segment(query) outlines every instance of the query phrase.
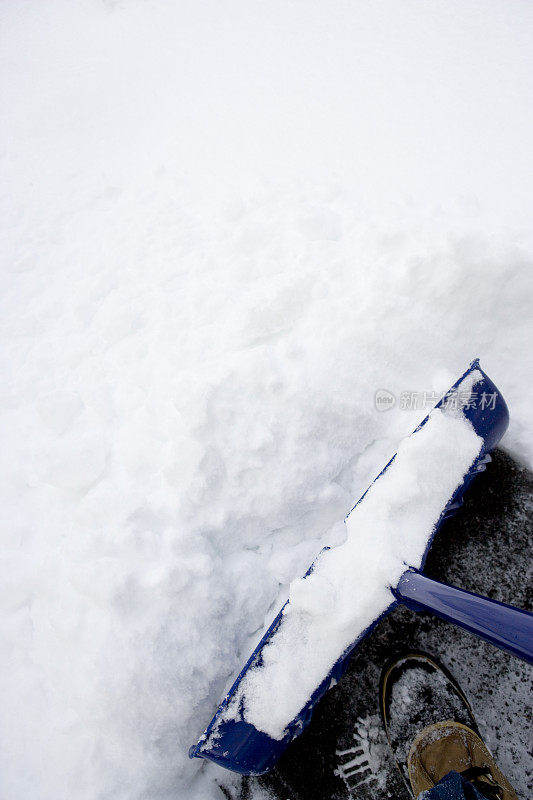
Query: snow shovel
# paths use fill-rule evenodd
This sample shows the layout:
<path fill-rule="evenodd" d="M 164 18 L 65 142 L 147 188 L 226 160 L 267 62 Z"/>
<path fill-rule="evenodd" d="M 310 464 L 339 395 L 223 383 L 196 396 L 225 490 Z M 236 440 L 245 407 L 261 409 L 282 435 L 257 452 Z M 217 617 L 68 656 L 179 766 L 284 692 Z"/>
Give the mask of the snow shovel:
<path fill-rule="evenodd" d="M 250 679 L 260 677 L 268 663 L 272 649 L 281 634 L 291 602 L 285 604 L 269 627 L 221 704 L 213 719 L 196 745 L 190 748 L 189 756 L 208 759 L 228 769 L 242 774 L 259 775 L 271 769 L 292 739 L 299 735 L 310 721 L 313 709 L 328 688 L 336 684 L 347 668 L 352 651 L 375 627 L 382 618 L 401 603 L 416 611 L 428 611 L 473 633 L 503 650 L 533 663 L 533 614 L 434 580 L 424 575 L 423 570 L 429 548 L 441 523 L 461 505 L 464 492 L 477 474 L 484 471 L 490 459 L 489 453 L 497 444 L 507 429 L 509 418 L 507 406 L 500 393 L 475 360 L 412 434 L 415 439 L 434 414 L 444 414 L 446 404 L 453 400 L 456 407 L 455 415 L 467 420 L 480 442 L 480 450 L 455 484 L 456 488 L 439 507 L 442 511 L 424 539 L 423 555 L 416 564 L 403 560 L 402 575 L 394 586 L 389 586 L 389 604 L 351 640 L 329 670 L 324 671 L 308 693 L 304 703 L 297 702 L 298 712 L 288 719 L 281 732 L 271 729 L 268 724 L 255 722 L 247 707 L 255 702 Z M 274 713 L 280 696 L 287 697 L 303 676 L 306 668 L 289 676 L 292 686 L 283 686 L 287 679 L 282 669 L 273 675 L 280 680 L 271 684 L 265 707 Z M 400 453 L 400 448 L 351 511 L 351 515 L 387 472 Z M 328 557 L 337 549 L 325 548 L 303 578 L 303 588 L 325 552 Z M 461 395 L 469 395 L 465 401 L 459 402 Z M 310 651 L 310 662 L 315 656 L 315 651 Z M 475 394 L 480 402 L 471 402 Z"/>

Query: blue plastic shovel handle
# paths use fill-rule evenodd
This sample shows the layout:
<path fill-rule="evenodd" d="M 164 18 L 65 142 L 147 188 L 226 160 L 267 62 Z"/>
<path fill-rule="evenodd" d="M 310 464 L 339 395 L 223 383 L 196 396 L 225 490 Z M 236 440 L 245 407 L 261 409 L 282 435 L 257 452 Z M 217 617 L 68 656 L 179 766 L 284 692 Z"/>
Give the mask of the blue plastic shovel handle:
<path fill-rule="evenodd" d="M 426 610 L 471 632 L 502 649 L 533 664 L 533 614 L 452 586 L 437 581 L 413 570 L 408 570 L 402 576 L 394 593 L 398 600 L 414 611 Z"/>

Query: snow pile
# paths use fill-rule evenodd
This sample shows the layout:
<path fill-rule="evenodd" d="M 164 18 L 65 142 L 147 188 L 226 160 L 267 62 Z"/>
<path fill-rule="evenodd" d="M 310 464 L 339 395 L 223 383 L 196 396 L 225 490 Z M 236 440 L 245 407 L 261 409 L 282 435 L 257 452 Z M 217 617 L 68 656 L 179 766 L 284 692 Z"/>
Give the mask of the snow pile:
<path fill-rule="evenodd" d="M 389 587 L 396 585 L 406 565 L 419 567 L 430 536 L 445 506 L 480 452 L 482 441 L 464 417 L 451 416 L 440 410 L 435 410 L 425 425 L 401 443 L 394 461 L 351 513 L 347 521 L 347 540 L 342 544 L 320 554 L 310 575 L 293 582 L 280 626 L 262 652 L 262 666 L 249 671 L 232 705 L 240 708 L 243 699 L 245 720 L 275 739 L 283 738 L 287 726 L 299 713 L 335 663 L 368 626 L 388 608 L 392 599 Z"/>
<path fill-rule="evenodd" d="M 513 20 L 506 4 L 486 4 L 482 16 L 445 3 L 367 3 L 291 4 L 86 0 L 8 0 L 2 4 L 2 103 L 8 112 L 0 133 L 2 179 L 1 238 L 0 514 L 1 520 L 0 773 L 4 800 L 84 800 L 219 796 L 213 767 L 188 760 L 187 749 L 200 733 L 259 633 L 323 544 L 342 542 L 344 517 L 386 459 L 429 409 L 402 406 L 401 393 L 446 390 L 476 354 L 511 406 L 511 428 L 506 442 L 528 459 L 533 454 L 530 365 L 523 354 L 531 335 L 533 247 L 520 225 L 529 219 L 531 150 L 516 143 L 531 140 L 529 8 L 518 3 Z M 384 414 L 376 410 L 373 396 L 381 388 L 396 395 L 396 406 Z"/>

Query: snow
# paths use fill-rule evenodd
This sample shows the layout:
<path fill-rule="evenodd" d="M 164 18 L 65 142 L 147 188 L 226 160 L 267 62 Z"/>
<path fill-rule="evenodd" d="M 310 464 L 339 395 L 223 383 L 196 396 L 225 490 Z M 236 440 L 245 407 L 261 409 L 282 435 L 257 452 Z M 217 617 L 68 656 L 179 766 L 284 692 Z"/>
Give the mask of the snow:
<path fill-rule="evenodd" d="M 532 171 L 532 8 L 520 2 L 420 2 L 346 3 L 194 3 L 6 0 L 2 5 L 2 103 L 7 112 L 0 133 L 2 179 L 1 222 L 1 593 L 0 704 L 2 797 L 6 799 L 218 798 L 217 769 L 186 756 L 294 578 L 301 575 L 323 545 L 342 542 L 344 517 L 376 472 L 426 412 L 416 409 L 375 410 L 375 391 L 446 390 L 476 354 L 509 403 L 512 422 L 505 444 L 529 464 L 533 455 L 530 358 L 533 253 L 530 226 Z"/>
<path fill-rule="evenodd" d="M 407 566 L 420 567 L 427 544 L 443 510 L 480 452 L 482 441 L 465 418 L 436 409 L 424 426 L 401 443 L 394 461 L 348 516 L 346 541 L 334 548 L 321 553 L 315 563 L 312 573 L 291 583 L 288 604 L 284 607 L 282 623 L 262 651 L 262 666 L 250 669 L 228 709 L 244 707 L 244 719 L 274 739 L 283 739 L 288 725 L 300 712 L 333 666 L 363 631 L 392 604 L 390 586 L 395 586 Z"/>

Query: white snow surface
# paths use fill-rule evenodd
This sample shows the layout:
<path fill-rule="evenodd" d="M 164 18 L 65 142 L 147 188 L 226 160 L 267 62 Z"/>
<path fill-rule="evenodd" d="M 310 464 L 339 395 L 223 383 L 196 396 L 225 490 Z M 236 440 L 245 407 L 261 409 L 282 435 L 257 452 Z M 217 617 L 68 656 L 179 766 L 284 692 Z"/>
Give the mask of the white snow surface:
<path fill-rule="evenodd" d="M 477 354 L 512 410 L 506 445 L 531 465 L 533 453 L 530 355 L 532 290 L 533 5 L 517 1 L 404 0 L 312 2 L 112 0 L 4 0 L 0 7 L 3 123 L 0 129 L 1 378 L 0 785 L 1 800 L 142 800 L 220 798 L 215 767 L 187 757 L 188 746 L 199 736 L 264 627 L 323 545 L 342 542 L 344 515 L 428 409 L 375 410 L 374 392 L 446 390 Z"/>
<path fill-rule="evenodd" d="M 243 699 L 245 720 L 275 739 L 283 739 L 288 725 L 302 709 L 336 662 L 369 625 L 389 607 L 393 599 L 389 588 L 395 586 L 407 566 L 419 567 L 433 530 L 444 508 L 479 454 L 483 443 L 463 416 L 435 409 L 426 424 L 401 443 L 394 460 L 347 518 L 347 540 L 333 549 L 323 551 L 316 560 L 311 574 L 292 582 L 280 626 L 262 650 L 262 666 L 249 670 L 229 708 L 240 707 Z"/>

